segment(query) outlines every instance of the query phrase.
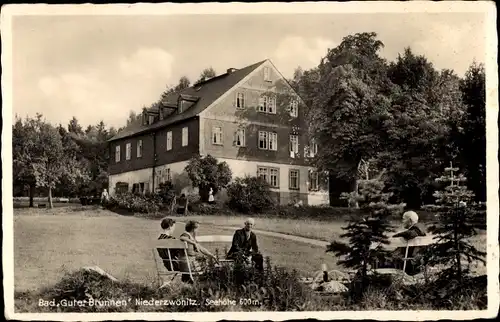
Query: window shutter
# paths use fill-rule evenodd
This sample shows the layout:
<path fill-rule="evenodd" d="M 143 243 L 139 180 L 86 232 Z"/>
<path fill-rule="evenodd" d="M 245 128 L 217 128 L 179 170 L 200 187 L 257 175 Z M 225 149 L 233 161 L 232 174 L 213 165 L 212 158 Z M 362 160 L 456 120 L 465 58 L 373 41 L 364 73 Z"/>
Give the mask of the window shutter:
<path fill-rule="evenodd" d="M 234 96 L 233 97 L 233 105 L 236 109 L 237 107 L 237 102 L 238 92 L 235 92 Z"/>

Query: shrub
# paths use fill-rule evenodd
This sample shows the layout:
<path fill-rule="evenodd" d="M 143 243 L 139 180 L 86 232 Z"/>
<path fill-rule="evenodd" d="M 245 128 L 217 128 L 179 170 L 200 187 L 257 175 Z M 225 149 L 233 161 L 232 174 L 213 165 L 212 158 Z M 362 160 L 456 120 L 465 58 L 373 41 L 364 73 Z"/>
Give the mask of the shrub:
<path fill-rule="evenodd" d="M 243 213 L 260 213 L 273 208 L 275 203 L 271 196 L 270 186 L 266 181 L 259 177 L 250 177 L 248 176 L 244 178 L 236 178 L 234 182 L 227 187 L 228 201 L 227 203 L 230 209 Z"/>
<path fill-rule="evenodd" d="M 158 213 L 162 206 L 163 205 L 161 199 L 158 195 L 139 195 L 128 192 L 110 198 L 107 204 L 107 208 L 111 210 L 122 210 L 132 213 L 143 213 L 147 214 Z"/>
<path fill-rule="evenodd" d="M 211 189 L 212 187 L 214 196 L 232 180 L 232 173 L 229 165 L 225 162 L 218 162 L 217 159 L 209 155 L 202 157 L 198 155 L 189 160 L 188 164 L 185 168 L 193 187 L 198 187 L 199 191 L 199 195 L 202 201 L 208 201 L 210 187 Z"/>

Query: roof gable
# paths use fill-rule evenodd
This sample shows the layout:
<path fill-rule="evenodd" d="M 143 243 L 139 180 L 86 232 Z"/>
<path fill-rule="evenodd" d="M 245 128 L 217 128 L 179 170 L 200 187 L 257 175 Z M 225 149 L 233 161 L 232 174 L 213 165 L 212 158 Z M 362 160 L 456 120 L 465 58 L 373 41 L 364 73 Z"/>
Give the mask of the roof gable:
<path fill-rule="evenodd" d="M 171 93 L 162 100 L 162 104 L 167 107 L 177 106 L 178 99 L 185 99 L 195 103 L 188 109 L 180 113 L 171 113 L 162 120 L 150 125 L 134 124 L 122 130 L 115 136 L 108 141 L 112 141 L 140 134 L 164 127 L 168 125 L 189 119 L 196 116 L 210 106 L 220 97 L 227 92 L 266 61 L 265 60 L 240 69 L 237 69 L 227 73 L 217 76 L 195 85 L 184 89 L 178 92 Z"/>

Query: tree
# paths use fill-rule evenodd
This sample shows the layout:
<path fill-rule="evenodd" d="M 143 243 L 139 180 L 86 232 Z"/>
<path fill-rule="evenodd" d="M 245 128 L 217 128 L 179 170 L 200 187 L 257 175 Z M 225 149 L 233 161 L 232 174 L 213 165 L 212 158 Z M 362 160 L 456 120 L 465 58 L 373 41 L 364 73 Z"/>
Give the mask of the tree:
<path fill-rule="evenodd" d="M 202 157 L 198 155 L 190 159 L 185 169 L 192 183 L 192 187 L 198 187 L 200 197 L 202 201 L 208 201 L 209 191 L 212 187 L 214 196 L 232 180 L 232 174 L 231 170 L 226 162 L 218 162 L 217 159 L 209 155 Z"/>
<path fill-rule="evenodd" d="M 475 195 L 476 201 L 486 201 L 486 127 L 485 120 L 486 116 L 485 107 L 485 72 L 484 65 L 478 64 L 474 62 L 467 71 L 460 85 L 461 96 L 466 108 L 465 120 L 463 125 L 464 131 L 461 137 L 460 147 L 463 162 L 466 166 L 466 174 L 468 181 L 468 185 Z"/>
<path fill-rule="evenodd" d="M 458 89 L 459 81 L 458 77 L 450 70 L 437 71 L 424 55 L 415 55 L 410 48 L 406 48 L 404 54 L 399 56 L 395 62 L 391 63 L 388 69 L 388 73 L 390 80 L 395 86 L 391 99 L 392 105 L 389 117 L 386 121 L 386 146 L 391 148 L 378 155 L 378 162 L 385 165 L 388 170 L 388 184 L 397 199 L 402 200 L 413 208 L 419 208 L 423 202 L 431 202 L 435 184 L 433 178 L 438 175 L 445 163 L 457 156 L 457 146 L 455 138 L 459 136 L 462 111 L 463 109 Z"/>
<path fill-rule="evenodd" d="M 13 181 L 14 185 L 23 186 L 21 187 L 29 186 L 29 207 L 34 207 L 34 196 L 36 185 L 36 180 L 33 167 L 31 166 L 33 145 L 35 144 L 36 136 L 35 128 L 32 126 L 32 122 L 28 119 L 24 122 L 16 116 L 16 120 L 13 126 L 12 138 L 13 144 Z"/>
<path fill-rule="evenodd" d="M 390 116 L 389 112 L 391 104 L 388 94 L 390 86 L 386 74 L 386 63 L 377 53 L 383 46 L 382 42 L 376 39 L 376 33 L 361 33 L 345 37 L 339 46 L 328 51 L 327 55 L 323 58 L 316 71 L 308 74 L 309 78 L 305 83 L 314 89 L 312 94 L 305 96 L 306 103 L 310 104 L 311 109 L 309 121 L 311 135 L 321 148 L 313 161 L 319 169 L 329 171 L 337 177 L 353 183 L 352 192 L 357 190 L 358 169 L 362 161 L 372 158 L 385 149 L 386 145 L 384 132 L 385 122 Z"/>
<path fill-rule="evenodd" d="M 205 68 L 201 73 L 198 80 L 195 83 L 195 85 L 199 83 L 203 82 L 211 78 L 216 77 L 216 73 L 212 66 L 208 68 Z"/>
<path fill-rule="evenodd" d="M 347 243 L 333 240 L 327 248 L 327 252 L 333 252 L 337 257 L 341 257 L 338 263 L 343 266 L 357 270 L 360 278 L 360 291 L 364 292 L 368 284 L 367 276 L 371 265 L 377 261 L 385 262 L 390 255 L 382 246 L 389 243 L 387 232 L 392 231 L 393 228 L 390 223 L 390 218 L 402 212 L 405 205 L 403 204 L 392 205 L 387 203 L 392 193 L 384 193 L 384 182 L 379 178 L 373 178 L 375 179 L 359 180 L 359 192 L 352 192 L 344 195 L 345 198 L 356 200 L 360 205 L 360 214 L 350 220 L 346 226 L 341 228 L 347 232 L 339 237 L 348 239 Z"/>
<path fill-rule="evenodd" d="M 142 114 L 137 114 L 137 113 L 133 111 L 129 111 L 129 116 L 126 123 L 126 126 L 129 126 L 138 124 L 142 124 Z"/>
<path fill-rule="evenodd" d="M 29 162 L 28 166 L 32 169 L 35 180 L 38 187 L 43 187 L 48 189 L 48 200 L 50 208 L 53 208 L 52 199 L 52 191 L 63 177 L 73 183 L 86 177 L 85 174 L 79 166 L 75 156 L 67 153 L 64 146 L 58 129 L 43 120 L 41 114 L 37 114 L 36 119 L 27 119 L 27 126 L 30 133 L 33 133 L 33 140 L 29 146 L 27 153 L 29 156 Z"/>
<path fill-rule="evenodd" d="M 473 244 L 469 241 L 472 236 L 477 235 L 477 229 L 485 229 L 485 221 L 480 217 L 485 217 L 485 212 L 480 209 L 480 205 L 469 203 L 473 198 L 473 192 L 467 189 L 466 185 L 460 185 L 461 182 L 465 182 L 466 178 L 462 175 L 455 176 L 459 169 L 450 164 L 445 170 L 445 174 L 435 180 L 439 182 L 449 183 L 447 187 L 443 190 L 435 192 L 436 201 L 437 205 L 428 207 L 438 212 L 439 220 L 437 223 L 429 227 L 429 231 L 435 234 L 435 242 L 430 250 L 429 264 L 441 264 L 449 266 L 441 272 L 446 281 L 455 280 L 461 282 L 470 269 L 470 263 L 478 261 L 485 263 L 483 257 L 487 254 L 476 249 Z M 464 266 L 465 261 L 468 265 Z"/>
<path fill-rule="evenodd" d="M 73 117 L 70 121 L 68 125 L 68 131 L 71 133 L 78 135 L 83 135 L 83 130 L 76 117 Z"/>

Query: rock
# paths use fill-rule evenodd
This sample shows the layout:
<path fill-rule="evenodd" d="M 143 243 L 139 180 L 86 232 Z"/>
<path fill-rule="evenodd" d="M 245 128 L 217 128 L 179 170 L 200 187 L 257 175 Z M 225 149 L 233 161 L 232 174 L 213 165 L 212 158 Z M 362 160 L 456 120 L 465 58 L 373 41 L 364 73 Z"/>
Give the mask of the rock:
<path fill-rule="evenodd" d="M 336 294 L 343 293 L 348 291 L 347 287 L 341 283 L 337 281 L 331 281 L 323 283 L 316 289 L 318 290 L 327 293 L 332 293 Z"/>
<path fill-rule="evenodd" d="M 83 267 L 82 269 L 87 271 L 94 272 L 95 272 L 113 281 L 118 281 L 117 279 L 97 266 L 91 266 L 87 267 Z"/>

